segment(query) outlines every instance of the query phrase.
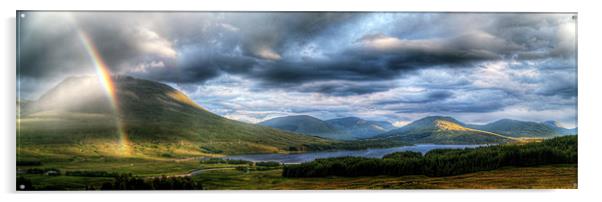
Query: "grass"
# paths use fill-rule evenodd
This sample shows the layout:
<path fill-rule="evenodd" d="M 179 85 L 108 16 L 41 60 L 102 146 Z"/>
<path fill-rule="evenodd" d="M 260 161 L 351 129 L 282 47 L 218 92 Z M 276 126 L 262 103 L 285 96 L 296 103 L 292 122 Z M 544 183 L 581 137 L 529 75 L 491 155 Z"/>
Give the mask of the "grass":
<path fill-rule="evenodd" d="M 112 183 L 114 178 L 106 177 L 90 177 L 68 176 L 50 176 L 42 175 L 26 174 L 18 176 L 23 176 L 32 181 L 32 184 L 35 189 L 52 190 L 82 190 L 88 187 L 94 187 L 95 189 L 99 189 L 103 183 L 107 182 Z"/>
<path fill-rule="evenodd" d="M 192 170 L 202 168 L 197 160 L 156 160 L 134 159 L 87 159 L 85 160 L 63 161 L 49 162 L 45 162 L 40 166 L 18 166 L 18 169 L 37 168 L 59 168 L 62 172 L 69 171 L 102 171 L 122 173 L 132 173 L 139 176 L 151 176 L 172 175 L 185 174 Z"/>
<path fill-rule="evenodd" d="M 198 160 L 191 159 L 175 161 L 133 159 L 89 159 L 84 161 L 45 162 L 40 166 L 18 166 L 18 169 L 37 168 L 59 168 L 62 172 L 79 170 L 94 171 L 102 171 L 122 173 L 133 173 L 138 176 L 147 177 L 166 175 L 182 175 L 198 169 L 212 169 L 193 176 L 194 180 L 202 183 L 205 189 L 216 190 L 242 190 L 273 189 L 277 190 L 298 189 L 304 190 L 309 189 L 516 189 L 539 188 L 551 189 L 560 188 L 565 189 L 576 188 L 577 178 L 577 166 L 569 164 L 531 167 L 505 167 L 500 169 L 446 177 L 430 177 L 418 175 L 397 177 L 387 176 L 359 177 L 292 178 L 283 178 L 281 167 L 263 170 L 251 169 L 250 173 L 232 168 L 248 165 L 220 164 L 200 164 Z M 100 177 L 65 176 L 53 176 L 26 174 L 18 174 L 31 180 L 34 187 L 58 190 L 64 189 L 71 190 L 82 190 L 90 186 L 98 189 L 105 182 L 112 182 L 112 178 Z"/>
<path fill-rule="evenodd" d="M 176 126 L 169 129 L 161 128 L 146 127 L 135 122 L 129 122 L 128 133 L 133 153 L 125 157 L 163 159 L 219 156 L 225 154 L 252 153 L 288 153 L 287 149 L 292 145 L 299 147 L 304 144 L 324 144 L 330 141 L 303 135 L 295 135 L 274 130 L 266 127 L 262 127 L 230 121 L 224 121 L 223 126 L 198 126 L 198 131 L 188 131 L 189 126 L 184 127 Z M 120 138 L 115 127 L 113 118 L 103 115 L 98 116 L 77 114 L 69 114 L 60 118 L 54 117 L 35 116 L 18 119 L 19 125 L 19 131 L 17 139 L 17 155 L 21 158 L 39 158 L 53 160 L 62 160 L 74 158 L 124 157 L 120 152 Z M 224 135 L 215 132 L 227 127 L 231 133 Z M 254 136 L 253 133 L 262 135 Z"/>
<path fill-rule="evenodd" d="M 369 145 L 375 147 L 390 147 L 394 145 L 406 145 L 401 142 L 388 141 L 360 141 L 342 142 L 282 131 L 267 127 L 229 120 L 209 112 L 194 103 L 183 94 L 166 85 L 155 82 L 124 77 L 116 80 L 116 90 L 121 109 L 119 114 L 100 110 L 103 104 L 75 97 L 63 98 L 74 105 L 65 105 L 69 110 L 57 106 L 39 111 L 23 108 L 17 118 L 17 160 L 42 162 L 40 166 L 18 166 L 19 170 L 30 168 L 56 168 L 62 171 L 102 171 L 133 174 L 144 177 L 167 175 L 181 175 L 197 169 L 227 169 L 207 171 L 195 177 L 210 189 L 335 189 L 424 188 L 491 188 L 539 187 L 552 188 L 571 188 L 576 181 L 576 166 L 555 166 L 528 168 L 510 168 L 444 178 L 432 178 L 421 176 L 390 177 L 386 176 L 350 178 L 335 177 L 294 179 L 281 177 L 281 168 L 244 172 L 233 168 L 241 166 L 224 164 L 200 165 L 196 157 L 212 157 L 235 154 L 300 152 L 305 150 L 354 149 Z M 57 189 L 83 189 L 87 186 L 97 187 L 112 179 L 104 177 L 54 176 L 19 174 L 31 180 L 35 186 Z M 123 130 L 127 135 L 132 152 L 121 152 L 119 125 L 123 125 Z M 55 102 L 52 97 L 61 97 L 50 93 L 47 104 Z M 76 77 L 68 85 L 78 85 Z M 463 137 L 463 133 L 450 135 Z"/>
<path fill-rule="evenodd" d="M 508 167 L 490 171 L 486 171 L 448 177 L 405 176 L 399 177 L 384 176 L 368 177 L 336 177 L 314 178 L 281 178 L 281 170 L 256 171 L 248 173 L 234 170 L 218 170 L 205 172 L 193 178 L 199 180 L 206 189 L 226 190 L 255 189 L 349 189 L 528 189 L 532 188 L 555 189 L 567 189 L 576 188 L 577 178 L 577 165 L 548 165 L 535 167 Z"/>
<path fill-rule="evenodd" d="M 116 95 L 114 99 L 118 100 L 119 114 L 113 109 L 106 109 L 102 106 L 111 106 L 106 99 L 87 99 L 65 96 L 62 92 L 67 92 L 91 81 L 97 81 L 95 77 L 72 77 L 62 82 L 35 102 L 22 106 L 17 118 L 17 153 L 21 158 L 33 157 L 49 159 L 68 159 L 72 157 L 99 157 L 103 156 L 116 157 L 157 158 L 184 158 L 231 154 L 266 153 L 287 153 L 293 148 L 303 148 L 306 144 L 328 145 L 336 141 L 305 135 L 296 134 L 267 127 L 227 119 L 207 111 L 188 98 L 185 94 L 162 83 L 128 77 L 114 77 Z M 117 153 L 120 142 L 131 142 L 132 152 Z M 97 91 L 98 95 L 103 93 L 101 88 L 86 89 L 86 91 Z M 81 92 L 83 93 L 94 94 L 93 92 Z"/>

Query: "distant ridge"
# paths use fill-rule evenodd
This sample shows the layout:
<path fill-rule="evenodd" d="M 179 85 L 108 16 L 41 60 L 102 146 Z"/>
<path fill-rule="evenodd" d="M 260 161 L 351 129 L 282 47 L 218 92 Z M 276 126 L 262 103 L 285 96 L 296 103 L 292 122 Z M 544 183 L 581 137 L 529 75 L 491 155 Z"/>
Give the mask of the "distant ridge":
<path fill-rule="evenodd" d="M 384 121 L 374 121 L 366 120 L 356 117 L 344 117 L 346 118 L 341 118 L 326 120 L 326 122 L 332 125 L 338 130 L 342 131 L 352 137 L 356 139 L 368 138 L 396 128 L 391 123 Z"/>
<path fill-rule="evenodd" d="M 336 136 L 340 135 L 341 131 L 338 131 L 335 127 L 331 125 L 326 122 L 314 117 L 306 115 L 297 115 L 295 116 L 290 116 L 274 118 L 269 120 L 258 123 L 260 125 L 267 126 L 287 131 L 305 134 L 315 135 L 317 136 L 336 139 Z"/>
<path fill-rule="evenodd" d="M 563 126 L 563 125 L 556 121 L 544 121 L 546 122 L 542 122 L 542 123 L 547 125 L 552 128 L 558 133 L 562 135 L 573 135 L 577 134 L 577 128 L 570 128 L 570 129 Z"/>
<path fill-rule="evenodd" d="M 563 128 L 559 123 L 555 121 L 537 122 L 523 121 L 510 119 L 502 119 L 488 124 L 482 125 L 472 125 L 473 128 L 488 131 L 493 132 L 507 136 L 514 137 L 533 137 L 546 138 L 560 136 L 565 135 L 576 134 L 576 130 Z"/>
<path fill-rule="evenodd" d="M 293 116 L 278 117 L 258 123 L 261 125 L 267 126 L 279 129 L 298 133 L 309 134 L 327 138 L 343 140 L 348 140 L 368 138 L 390 130 L 396 128 L 388 122 L 380 121 L 372 121 L 366 120 L 356 117 L 348 117 L 326 120 L 326 121 L 307 115 L 297 115 Z"/>

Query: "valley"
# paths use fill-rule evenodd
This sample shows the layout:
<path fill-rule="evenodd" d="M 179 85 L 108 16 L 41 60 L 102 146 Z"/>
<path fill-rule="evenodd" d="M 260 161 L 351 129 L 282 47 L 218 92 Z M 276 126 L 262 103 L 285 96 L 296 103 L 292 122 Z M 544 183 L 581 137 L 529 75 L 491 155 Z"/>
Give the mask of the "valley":
<path fill-rule="evenodd" d="M 254 190 L 277 189 L 283 190 L 300 189 L 304 190 L 313 189 L 451 189 L 529 189 L 533 188 L 556 189 L 569 189 L 576 188 L 577 178 L 577 165 L 564 164 L 528 167 L 507 167 L 491 171 L 486 171 L 447 177 L 407 176 L 396 177 L 392 176 L 340 177 L 290 178 L 283 178 L 281 168 L 259 171 L 244 171 L 236 170 L 236 166 L 230 165 L 199 165 L 197 161 L 184 161 L 168 166 L 176 169 L 156 165 L 165 162 L 156 162 L 150 161 L 146 163 L 139 162 L 129 168 L 120 165 L 118 169 L 111 168 L 103 164 L 91 164 L 88 169 L 103 169 L 109 172 L 117 171 L 122 172 L 139 172 L 143 176 L 162 176 L 158 174 L 149 174 L 151 169 L 155 172 L 164 172 L 173 175 L 183 175 L 188 173 L 189 169 L 199 169 L 203 167 L 209 169 L 217 167 L 221 168 L 203 172 L 191 178 L 203 184 L 204 189 L 211 190 Z M 82 190 L 89 186 L 99 190 L 103 183 L 112 183 L 113 177 L 50 176 L 34 174 L 20 174 L 31 181 L 35 188 L 46 190 Z"/>
<path fill-rule="evenodd" d="M 293 179 L 281 176 L 288 164 L 312 162 L 317 159 L 352 156 L 378 159 L 395 152 L 414 151 L 424 154 L 431 150 L 471 148 L 492 145 L 520 145 L 545 141 L 552 138 L 576 134 L 576 129 L 563 128 L 554 122 L 537 123 L 504 119 L 485 125 L 467 124 L 448 116 L 430 116 L 422 118 L 401 127 L 396 127 L 385 121 L 366 120 L 356 117 L 346 117 L 324 120 L 306 115 L 300 115 L 274 118 L 257 124 L 246 123 L 225 118 L 213 113 L 198 105 L 182 92 L 162 83 L 125 76 L 114 76 L 114 97 L 106 97 L 96 77 L 69 77 L 44 94 L 38 100 L 18 102 L 19 114 L 17 121 L 17 170 L 19 179 L 32 184 L 28 189 L 55 190 L 100 189 L 113 182 L 113 177 L 128 174 L 124 180 L 147 180 L 165 176 L 181 178 L 186 182 L 202 183 L 205 189 L 281 189 L 414 188 L 468 188 L 472 187 L 505 188 L 514 180 L 500 182 L 495 177 L 539 170 L 547 172 L 561 172 L 564 178 L 577 170 L 574 165 L 566 162 L 558 162 L 551 166 L 537 164 L 538 167 L 504 168 L 453 177 L 425 176 L 389 176 L 344 178 L 329 176 L 309 179 L 305 178 Z M 569 188 L 575 183 L 569 180 L 558 184 L 544 183 L 543 176 L 532 176 L 543 183 L 521 185 L 527 187 L 554 187 Z M 210 158 L 238 160 L 243 164 L 204 163 L 201 159 Z M 471 181 L 482 178 L 494 180 L 488 185 L 473 182 L 459 186 L 458 181 Z M 339 186 L 327 186 L 326 182 L 335 183 Z M 84 173 L 81 176 L 66 173 Z M 270 166 L 255 166 L 264 163 Z M 440 182 L 450 180 L 447 184 Z"/>

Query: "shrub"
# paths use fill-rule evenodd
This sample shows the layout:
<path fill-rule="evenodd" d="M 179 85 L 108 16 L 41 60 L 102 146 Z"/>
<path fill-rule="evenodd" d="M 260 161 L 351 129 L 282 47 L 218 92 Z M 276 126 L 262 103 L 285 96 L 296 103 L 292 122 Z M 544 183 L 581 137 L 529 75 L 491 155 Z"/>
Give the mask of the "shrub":
<path fill-rule="evenodd" d="M 267 162 L 256 162 L 255 165 L 257 166 L 272 167 L 276 167 L 281 166 L 281 163 L 279 162 L 269 161 L 265 161 Z"/>

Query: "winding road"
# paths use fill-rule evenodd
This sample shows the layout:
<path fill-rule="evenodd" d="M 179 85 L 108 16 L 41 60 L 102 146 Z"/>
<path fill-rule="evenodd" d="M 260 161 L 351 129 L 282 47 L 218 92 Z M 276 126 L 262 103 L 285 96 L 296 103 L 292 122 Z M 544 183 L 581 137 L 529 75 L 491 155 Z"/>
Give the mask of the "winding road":
<path fill-rule="evenodd" d="M 166 177 L 189 177 L 201 174 L 202 173 L 207 171 L 224 170 L 229 170 L 236 169 L 233 167 L 227 167 L 223 168 L 218 168 L 200 169 L 196 169 L 191 171 L 186 174 L 176 175 L 170 175 Z"/>

